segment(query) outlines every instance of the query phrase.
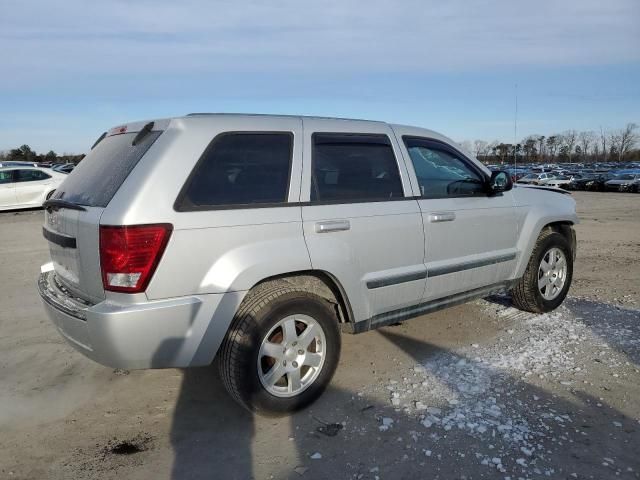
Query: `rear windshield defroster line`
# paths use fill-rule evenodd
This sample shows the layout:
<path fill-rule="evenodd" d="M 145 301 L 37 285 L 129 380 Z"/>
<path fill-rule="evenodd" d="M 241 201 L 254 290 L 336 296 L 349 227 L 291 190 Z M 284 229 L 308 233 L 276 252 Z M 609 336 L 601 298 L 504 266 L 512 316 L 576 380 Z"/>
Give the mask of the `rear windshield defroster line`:
<path fill-rule="evenodd" d="M 133 144 L 133 140 L 138 136 L 137 132 L 108 136 L 98 143 L 68 176 L 57 190 L 53 198 L 59 199 L 64 196 L 64 200 L 79 205 L 94 207 L 106 207 L 121 186 L 143 156 L 162 133 L 162 131 L 151 131 Z"/>

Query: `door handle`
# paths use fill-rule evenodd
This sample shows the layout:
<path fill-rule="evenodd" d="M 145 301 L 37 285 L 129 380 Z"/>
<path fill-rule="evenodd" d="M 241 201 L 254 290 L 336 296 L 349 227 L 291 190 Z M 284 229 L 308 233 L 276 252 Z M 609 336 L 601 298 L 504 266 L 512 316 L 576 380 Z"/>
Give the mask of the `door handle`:
<path fill-rule="evenodd" d="M 455 212 L 435 212 L 429 214 L 428 219 L 430 223 L 435 223 L 451 221 L 455 220 L 456 217 Z"/>
<path fill-rule="evenodd" d="M 349 230 L 350 228 L 350 224 L 349 220 L 335 220 L 331 221 L 316 222 L 315 229 L 316 233 L 324 233 Z"/>

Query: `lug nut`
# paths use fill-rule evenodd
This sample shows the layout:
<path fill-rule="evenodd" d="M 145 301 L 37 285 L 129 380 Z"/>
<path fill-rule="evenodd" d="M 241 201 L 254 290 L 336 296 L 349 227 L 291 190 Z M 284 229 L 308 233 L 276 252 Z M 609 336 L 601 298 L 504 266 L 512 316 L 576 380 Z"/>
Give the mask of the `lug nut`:
<path fill-rule="evenodd" d="M 294 368 L 297 368 L 298 366 L 298 364 L 295 360 L 292 364 Z"/>
<path fill-rule="evenodd" d="M 298 354 L 301 355 L 303 355 L 304 354 L 304 350 L 300 349 L 299 351 L 298 349 Z"/>
<path fill-rule="evenodd" d="M 286 366 L 287 363 L 286 360 L 283 360 L 283 366 Z"/>

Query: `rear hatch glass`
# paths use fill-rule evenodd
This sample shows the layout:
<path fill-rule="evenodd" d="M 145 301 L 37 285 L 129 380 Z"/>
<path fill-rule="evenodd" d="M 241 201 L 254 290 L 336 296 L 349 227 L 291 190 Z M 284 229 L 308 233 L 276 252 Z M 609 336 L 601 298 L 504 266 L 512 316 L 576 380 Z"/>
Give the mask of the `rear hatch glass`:
<path fill-rule="evenodd" d="M 97 302 L 105 298 L 100 269 L 99 240 L 99 223 L 102 212 L 140 160 L 161 134 L 161 131 L 151 131 L 140 137 L 137 132 L 118 134 L 104 137 L 68 176 L 57 190 L 54 198 L 83 206 L 82 210 L 55 206 L 46 210 L 45 217 L 44 232 L 48 239 L 50 254 L 58 280 L 74 295 L 85 300 Z M 133 144 L 137 135 L 139 139 Z"/>
<path fill-rule="evenodd" d="M 136 132 L 108 136 L 101 140 L 68 176 L 56 192 L 54 197 L 84 206 L 101 207 L 106 207 L 117 191 L 142 157 L 161 134 L 161 131 L 151 131 L 133 146 L 133 141 L 137 134 Z"/>

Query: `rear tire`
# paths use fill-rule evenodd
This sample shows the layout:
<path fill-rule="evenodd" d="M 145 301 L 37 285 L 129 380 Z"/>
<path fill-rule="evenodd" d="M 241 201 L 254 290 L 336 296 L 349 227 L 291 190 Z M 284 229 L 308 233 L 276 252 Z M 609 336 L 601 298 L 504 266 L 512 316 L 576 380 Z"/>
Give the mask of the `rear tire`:
<path fill-rule="evenodd" d="M 240 404 L 251 411 L 270 416 L 283 415 L 304 408 L 316 400 L 323 392 L 333 376 L 338 363 L 341 345 L 341 340 L 337 317 L 329 302 L 314 294 L 279 284 L 275 284 L 251 293 L 249 298 L 245 299 L 235 316 L 221 349 L 218 364 L 220 375 L 229 394 Z"/>
<path fill-rule="evenodd" d="M 558 307 L 565 299 L 571 284 L 573 269 L 573 254 L 570 244 L 564 236 L 548 228 L 540 234 L 537 241 L 524 274 L 512 291 L 512 299 L 514 304 L 518 309 L 534 313 L 543 313 L 551 311 Z"/>

